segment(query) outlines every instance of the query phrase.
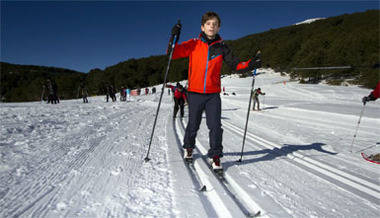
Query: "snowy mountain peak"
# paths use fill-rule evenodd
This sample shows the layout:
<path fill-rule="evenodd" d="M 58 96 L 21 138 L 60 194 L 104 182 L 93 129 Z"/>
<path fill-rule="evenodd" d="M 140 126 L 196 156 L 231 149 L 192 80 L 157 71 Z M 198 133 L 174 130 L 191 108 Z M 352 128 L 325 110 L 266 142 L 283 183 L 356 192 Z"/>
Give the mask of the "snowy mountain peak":
<path fill-rule="evenodd" d="M 312 19 L 308 19 L 304 21 L 300 22 L 299 22 L 293 25 L 305 24 L 309 24 L 313 22 L 319 20 L 324 19 L 326 18 L 310 18 Z"/>

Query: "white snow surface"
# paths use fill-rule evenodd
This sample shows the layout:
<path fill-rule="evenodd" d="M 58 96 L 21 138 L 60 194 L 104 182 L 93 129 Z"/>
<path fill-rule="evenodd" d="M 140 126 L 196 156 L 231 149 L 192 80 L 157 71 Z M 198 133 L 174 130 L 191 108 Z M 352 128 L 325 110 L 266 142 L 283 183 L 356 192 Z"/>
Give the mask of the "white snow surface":
<path fill-rule="evenodd" d="M 255 81 L 255 88 L 259 87 L 267 94 L 260 97 L 262 111 L 250 111 L 248 127 L 242 162 L 236 162 L 240 157 L 246 120 L 252 77 L 240 78 L 235 75 L 224 77 L 221 82 L 229 95 L 222 95 L 222 118 L 224 155 L 222 159 L 226 182 L 219 181 L 208 167 L 206 154 L 208 147 L 208 129 L 204 118 L 198 132 L 193 165 L 188 167 L 183 161 L 181 145 L 187 121 L 187 107 L 184 120 L 172 120 L 173 102 L 165 89 L 149 155 L 150 161 L 144 162 L 161 91 L 161 85 L 156 86 L 159 93 L 134 97 L 130 102 L 105 102 L 104 96 L 91 97 L 88 104 L 83 104 L 81 100 L 63 100 L 60 104 L 50 105 L 45 102 L 11 103 L 0 103 L 1 125 L 0 148 L 0 217 L 245 217 L 261 211 L 260 217 L 380 217 L 380 166 L 364 160 L 359 153 L 375 154 L 380 152 L 380 101 L 370 102 L 364 107 L 360 98 L 368 95 L 371 90 L 353 86 L 329 86 L 325 84 L 300 84 L 269 69 L 260 69 Z M 365 109 L 355 138 L 354 136 L 362 108 Z M 205 185 L 207 190 L 199 191 Z"/>
<path fill-rule="evenodd" d="M 309 24 L 318 20 L 325 19 L 327 18 L 310 18 L 312 19 L 308 19 L 304 21 L 296 23 L 296 24 L 293 25 L 308 24 Z"/>

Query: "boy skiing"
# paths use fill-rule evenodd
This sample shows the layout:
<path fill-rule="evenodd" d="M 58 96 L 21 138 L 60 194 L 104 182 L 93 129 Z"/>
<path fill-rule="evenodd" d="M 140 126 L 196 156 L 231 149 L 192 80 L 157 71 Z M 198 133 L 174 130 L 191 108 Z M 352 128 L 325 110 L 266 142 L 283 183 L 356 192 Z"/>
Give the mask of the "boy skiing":
<path fill-rule="evenodd" d="M 261 66 L 261 62 L 258 57 L 241 63 L 237 58 L 233 56 L 231 51 L 218 34 L 221 22 L 219 16 L 214 12 L 207 12 L 202 16 L 201 23 L 201 32 L 198 38 L 189 40 L 180 44 L 175 45 L 173 53 L 172 59 L 176 59 L 189 57 L 188 84 L 188 94 L 189 118 L 185 133 L 183 146 L 185 159 L 192 159 L 192 154 L 195 147 L 195 140 L 202 118 L 203 110 L 206 114 L 206 122 L 209 129 L 209 136 L 210 148 L 207 154 L 213 169 L 216 171 L 222 170 L 220 159 L 223 155 L 222 136 L 223 130 L 221 127 L 221 100 L 220 96 L 221 86 L 221 81 L 220 74 L 223 61 L 228 64 L 230 68 L 238 73 L 245 73 Z M 172 30 L 172 35 L 179 35 L 181 28 L 181 24 L 176 24 Z M 171 51 L 171 45 L 168 49 L 168 55 Z"/>

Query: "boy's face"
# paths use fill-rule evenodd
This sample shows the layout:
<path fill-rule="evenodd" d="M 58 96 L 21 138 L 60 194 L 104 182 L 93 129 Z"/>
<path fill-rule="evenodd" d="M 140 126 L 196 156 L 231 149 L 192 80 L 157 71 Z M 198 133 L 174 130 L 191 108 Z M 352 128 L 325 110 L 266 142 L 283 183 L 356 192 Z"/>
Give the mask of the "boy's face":
<path fill-rule="evenodd" d="M 206 35 L 209 39 L 213 39 L 218 32 L 219 32 L 220 28 L 217 18 L 212 18 L 208 20 L 202 25 L 201 24 L 201 29 Z"/>

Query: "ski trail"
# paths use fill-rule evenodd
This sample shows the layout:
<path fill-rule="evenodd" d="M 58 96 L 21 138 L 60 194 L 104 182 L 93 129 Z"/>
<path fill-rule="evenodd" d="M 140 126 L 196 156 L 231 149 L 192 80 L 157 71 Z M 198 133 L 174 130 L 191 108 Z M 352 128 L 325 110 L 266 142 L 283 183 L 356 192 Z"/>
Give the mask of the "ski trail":
<path fill-rule="evenodd" d="M 1 210 L 0 215 L 7 217 L 17 216 L 48 217 L 64 216 L 73 217 L 81 216 L 122 217 L 128 214 L 160 216 L 171 216 L 175 212 L 166 208 L 173 208 L 173 190 L 171 189 L 170 176 L 167 170 L 168 166 L 166 147 L 158 147 L 157 144 L 167 144 L 165 137 L 161 137 L 164 133 L 165 119 L 158 119 L 158 130 L 154 140 L 155 147 L 154 163 L 145 164 L 142 160 L 145 149 L 146 140 L 151 132 L 147 127 L 152 125 L 152 121 L 146 117 L 152 116 L 154 109 L 149 103 L 142 101 L 134 105 L 118 104 L 100 106 L 97 110 L 99 120 L 91 124 L 91 128 L 88 128 L 90 122 L 85 125 L 71 126 L 67 129 L 68 133 L 63 134 L 45 148 L 51 147 L 48 154 L 41 158 L 40 163 L 33 163 L 34 170 L 17 183 L 10 182 L 9 188 L 0 201 Z M 156 193 L 148 188 L 147 184 L 155 186 Z M 129 109 L 127 114 L 125 108 Z"/>
<path fill-rule="evenodd" d="M 375 203 L 380 199 L 380 186 L 377 184 L 348 173 L 321 162 L 308 157 L 306 157 L 298 152 L 287 153 L 279 155 L 286 155 L 290 159 L 297 162 L 308 169 L 314 170 L 318 172 L 316 175 L 321 174 L 320 177 L 323 178 L 329 177 L 331 179 L 326 179 L 336 185 L 340 186 L 366 199 Z M 269 149 L 271 149 L 275 152 L 281 152 L 281 147 L 255 135 L 249 132 L 248 131 L 247 135 L 249 139 L 256 143 Z M 242 135 L 243 130 L 240 128 L 235 126 L 228 122 L 224 121 L 225 126 L 230 130 L 239 134 Z M 360 191 L 359 193 L 352 188 L 356 189 Z M 344 185 L 340 185 L 341 182 Z M 347 186 L 351 188 L 346 188 Z M 365 193 L 364 195 L 361 193 Z"/>

